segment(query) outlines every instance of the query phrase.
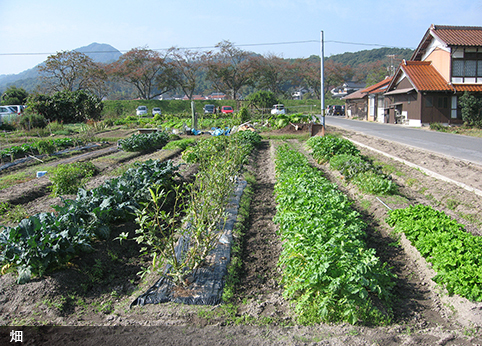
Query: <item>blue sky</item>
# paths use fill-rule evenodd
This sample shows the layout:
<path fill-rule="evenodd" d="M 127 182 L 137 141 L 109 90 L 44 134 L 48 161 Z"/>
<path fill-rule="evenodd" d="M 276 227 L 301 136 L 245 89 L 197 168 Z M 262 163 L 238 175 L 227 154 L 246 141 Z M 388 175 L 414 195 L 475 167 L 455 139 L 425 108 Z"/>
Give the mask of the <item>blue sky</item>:
<path fill-rule="evenodd" d="M 89 45 L 94 42 L 109 44 L 123 52 L 138 47 L 161 49 L 172 47 L 213 47 L 223 40 L 228 40 L 243 49 L 263 54 L 273 53 L 285 58 L 307 57 L 320 54 L 320 32 L 324 31 L 325 45 L 325 56 L 376 48 L 383 46 L 407 48 L 415 48 L 431 24 L 450 25 L 482 26 L 482 0 L 407 0 L 403 1 L 355 0 L 338 1 L 334 0 L 206 0 L 202 1 L 186 0 L 171 1 L 159 0 L 114 1 L 108 0 L 0 0 L 0 11 L 2 22 L 0 32 L 0 74 L 15 74 L 33 67 L 46 59 L 48 55 Z"/>

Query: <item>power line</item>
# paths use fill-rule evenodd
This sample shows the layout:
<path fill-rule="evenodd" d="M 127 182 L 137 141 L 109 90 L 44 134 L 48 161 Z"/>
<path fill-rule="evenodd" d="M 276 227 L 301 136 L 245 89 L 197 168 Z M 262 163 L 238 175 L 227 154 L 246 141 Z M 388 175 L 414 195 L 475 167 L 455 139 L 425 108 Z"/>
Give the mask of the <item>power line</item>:
<path fill-rule="evenodd" d="M 303 44 L 306 43 L 319 43 L 319 40 L 306 40 L 302 41 L 277 42 L 271 43 L 257 43 L 239 44 L 235 44 L 232 46 L 239 47 L 270 46 L 277 45 Z M 385 45 L 381 44 L 367 43 L 362 43 L 341 41 L 331 40 L 326 40 L 325 43 L 334 43 L 352 45 L 368 46 L 377 47 L 396 48 L 400 48 L 415 49 L 412 47 L 398 47 Z M 23 56 L 46 55 L 53 55 L 59 52 L 51 53 L 53 52 L 39 52 L 23 53 L 17 52 L 19 53 L 0 53 L 0 56 Z M 82 52 L 85 54 L 99 54 L 116 53 L 120 52 L 123 53 L 128 52 L 128 50 L 114 50 L 110 51 L 94 51 Z M 187 50 L 198 49 L 214 49 L 219 47 L 213 46 L 198 46 L 194 47 L 177 47 L 177 49 Z M 155 51 L 161 51 L 168 50 L 171 48 L 160 48 L 156 49 L 149 49 Z"/>

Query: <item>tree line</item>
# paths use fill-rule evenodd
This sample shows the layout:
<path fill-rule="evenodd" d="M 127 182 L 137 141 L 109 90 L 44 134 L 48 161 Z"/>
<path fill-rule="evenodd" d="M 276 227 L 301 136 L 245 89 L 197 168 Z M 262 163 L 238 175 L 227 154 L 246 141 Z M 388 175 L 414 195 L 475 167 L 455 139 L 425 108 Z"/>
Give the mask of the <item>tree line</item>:
<path fill-rule="evenodd" d="M 216 44 L 216 49 L 209 51 L 201 51 L 173 48 L 163 51 L 151 50 L 147 48 L 135 48 L 124 54 L 116 61 L 109 64 L 96 63 L 85 54 L 75 51 L 65 51 L 49 56 L 44 64 L 39 67 L 41 81 L 40 92 L 47 94 L 63 91 L 88 90 L 99 98 L 118 99 L 130 99 L 134 98 L 151 99 L 167 93 L 184 95 L 191 100 L 196 94 L 219 92 L 226 94 L 228 98 L 236 100 L 260 90 L 273 92 L 277 98 L 290 98 L 294 91 L 304 91 L 309 98 L 321 99 L 320 72 L 320 58 L 316 56 L 294 59 L 285 59 L 274 54 L 262 55 L 240 49 L 227 40 Z M 334 59 L 327 58 L 324 65 L 325 84 L 322 92 L 327 94 L 331 89 L 348 81 L 359 81 L 377 82 L 387 75 L 387 61 L 381 61 L 360 67 L 347 65 Z"/>

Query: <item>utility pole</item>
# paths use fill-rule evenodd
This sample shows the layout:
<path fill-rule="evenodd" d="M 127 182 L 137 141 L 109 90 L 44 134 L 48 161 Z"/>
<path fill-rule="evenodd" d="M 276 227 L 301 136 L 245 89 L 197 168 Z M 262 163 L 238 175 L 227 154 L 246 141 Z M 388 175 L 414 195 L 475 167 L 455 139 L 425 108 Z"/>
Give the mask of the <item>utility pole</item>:
<path fill-rule="evenodd" d="M 197 116 L 195 108 L 195 103 L 192 99 L 191 102 L 192 118 L 191 127 L 192 129 L 197 130 Z"/>
<path fill-rule="evenodd" d="M 320 42 L 321 48 L 320 56 L 321 70 L 321 91 L 320 95 L 321 103 L 321 115 L 322 135 L 323 137 L 325 134 L 325 107 L 324 102 L 325 104 L 324 96 L 325 98 L 324 91 L 324 34 L 322 30 L 321 32 Z"/>
<path fill-rule="evenodd" d="M 389 76 L 390 77 L 394 75 L 395 71 L 394 72 L 394 67 L 393 62 L 396 56 L 397 55 L 387 55 L 388 58 L 390 58 Z"/>

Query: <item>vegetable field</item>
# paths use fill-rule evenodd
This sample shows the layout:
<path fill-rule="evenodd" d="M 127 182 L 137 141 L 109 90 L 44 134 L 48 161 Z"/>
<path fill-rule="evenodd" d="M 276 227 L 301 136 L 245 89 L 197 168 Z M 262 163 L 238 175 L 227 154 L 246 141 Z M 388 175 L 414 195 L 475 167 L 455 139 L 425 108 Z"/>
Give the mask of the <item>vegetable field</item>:
<path fill-rule="evenodd" d="M 0 192 L 2 224 L 7 224 L 0 232 L 0 257 L 2 272 L 0 279 L 0 326 L 76 325 L 81 326 L 170 326 L 146 332 L 140 339 L 151 337 L 168 338 L 178 344 L 191 343 L 203 345 L 236 340 L 235 344 L 315 344 L 324 340 L 329 344 L 426 344 L 469 345 L 481 343 L 481 325 L 460 322 L 478 316 L 468 315 L 457 306 L 444 306 L 444 296 L 455 295 L 475 306 L 482 304 L 482 280 L 480 269 L 480 220 L 461 207 L 467 202 L 477 209 L 479 201 L 454 188 L 450 189 L 420 172 L 357 147 L 331 130 L 327 137 L 286 136 L 283 131 L 271 132 L 268 140 L 250 130 L 233 136 L 170 137 L 162 134 L 133 136 L 130 132 L 102 156 L 92 155 L 95 151 L 51 158 L 52 166 L 24 166 L 1 173 L 6 185 Z M 176 285 L 175 294 L 182 296 L 192 293 L 192 279 L 198 267 L 211 265 L 209 253 L 220 241 L 218 230 L 222 227 L 235 181 L 241 175 L 249 182 L 242 199 L 231 247 L 231 256 L 223 304 L 212 306 L 179 305 L 172 303 L 129 307 L 133 300 L 148 289 L 162 274 Z M 72 186 L 62 175 L 73 175 L 71 171 L 54 168 L 76 160 L 86 163 L 77 177 L 80 187 L 76 193 L 63 193 L 52 185 L 57 180 Z M 32 144 L 26 151 L 34 155 L 51 154 L 69 143 L 53 142 Z M 400 240 L 402 232 L 426 262 L 422 263 L 405 250 Z M 109 343 L 122 341 L 122 332 L 116 336 L 100 335 L 94 330 L 88 338 Z M 173 248 L 180 238 L 188 239 L 189 249 L 176 258 Z M 8 199 L 9 191 L 23 190 L 25 198 Z M 426 277 L 422 266 L 428 266 L 437 273 L 435 277 Z M 12 151 L 1 154 L 7 163 L 18 155 Z M 40 178 L 30 177 L 40 167 L 48 173 Z M 53 340 L 52 334 L 44 334 L 44 340 Z M 23 183 L 17 177 L 24 171 Z M 0 337 L 7 333 L 0 327 Z M 15 174 L 17 180 L 6 179 Z"/>

